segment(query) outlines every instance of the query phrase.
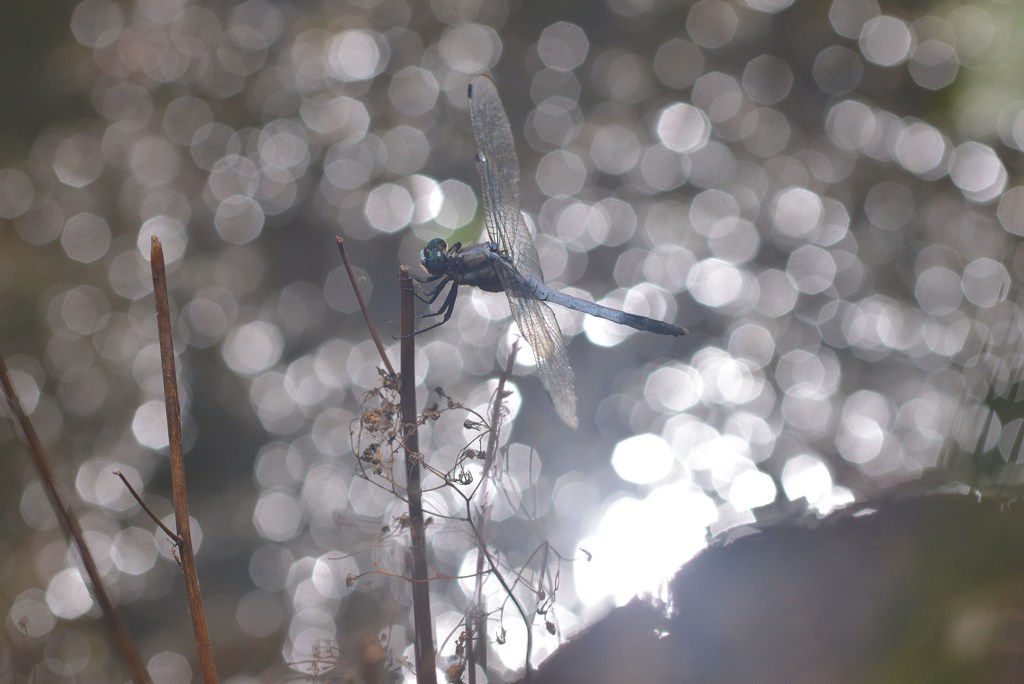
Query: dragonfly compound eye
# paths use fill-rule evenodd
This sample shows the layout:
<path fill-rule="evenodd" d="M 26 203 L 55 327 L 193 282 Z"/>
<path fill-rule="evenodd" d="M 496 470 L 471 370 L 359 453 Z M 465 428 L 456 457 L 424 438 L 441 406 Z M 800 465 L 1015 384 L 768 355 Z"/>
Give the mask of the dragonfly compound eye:
<path fill-rule="evenodd" d="M 420 254 L 419 260 L 421 264 L 427 271 L 433 275 L 437 275 L 445 273 L 447 269 L 448 258 L 447 253 L 447 245 L 443 239 L 435 238 L 428 242 Z"/>

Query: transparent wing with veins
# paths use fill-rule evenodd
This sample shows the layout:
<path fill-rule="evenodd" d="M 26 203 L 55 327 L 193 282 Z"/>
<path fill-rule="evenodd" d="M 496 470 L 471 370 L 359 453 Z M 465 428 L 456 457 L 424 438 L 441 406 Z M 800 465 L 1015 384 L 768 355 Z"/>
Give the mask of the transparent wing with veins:
<path fill-rule="evenodd" d="M 470 112 L 474 134 L 479 151 L 478 162 L 482 186 L 484 220 L 489 238 L 497 246 L 502 258 L 496 269 L 509 302 L 512 314 L 521 333 L 534 351 L 541 379 L 559 416 L 566 425 L 574 429 L 578 426 L 573 373 L 560 329 L 552 310 L 530 290 L 530 281 L 522 276 L 531 276 L 540 284 L 544 283 L 538 256 L 532 238 L 519 210 L 519 167 L 510 125 L 493 82 L 488 77 L 474 78 L 470 87 Z"/>
<path fill-rule="evenodd" d="M 552 309 L 529 292 L 523 292 L 523 279 L 512 277 L 505 269 L 497 269 L 508 297 L 511 311 L 521 332 L 533 349 L 542 381 L 561 420 L 572 429 L 577 428 L 576 399 L 573 373 L 561 332 Z M 527 227 L 520 216 L 517 242 L 513 253 L 521 274 L 530 275 L 543 282 L 537 253 Z"/>
<path fill-rule="evenodd" d="M 478 76 L 470 83 L 470 112 L 473 131 L 478 150 L 478 163 L 482 185 L 481 191 L 486 229 L 491 242 L 497 243 L 499 251 L 507 254 L 513 253 L 519 228 L 519 164 L 515 151 L 513 135 L 494 82 L 486 76 Z"/>

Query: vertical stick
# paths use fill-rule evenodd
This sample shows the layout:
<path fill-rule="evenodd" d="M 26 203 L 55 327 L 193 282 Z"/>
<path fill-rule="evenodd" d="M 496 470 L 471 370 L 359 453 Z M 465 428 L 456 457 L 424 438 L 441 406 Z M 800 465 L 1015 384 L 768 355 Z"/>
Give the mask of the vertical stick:
<path fill-rule="evenodd" d="M 187 600 L 204 682 L 212 684 L 218 681 L 218 677 L 202 602 L 191 536 L 181 431 L 180 408 L 176 380 L 176 373 L 166 280 L 165 266 L 161 242 L 154 236 L 151 241 L 151 265 L 153 280 L 168 431 L 172 488 L 172 498 Z"/>
<path fill-rule="evenodd" d="M 78 549 L 95 597 L 111 629 L 117 648 L 128 665 L 133 681 L 139 684 L 150 681 L 148 673 L 137 652 L 107 593 L 98 567 L 85 541 L 83 530 L 77 517 L 62 496 L 40 439 L 23 408 L 9 375 L 4 359 L 0 355 L 0 385 L 7 400 L 12 416 L 20 427 L 29 447 L 29 451 L 43 487 L 64 531 L 74 542 Z"/>
<path fill-rule="evenodd" d="M 403 266 L 400 270 L 401 313 L 400 389 L 402 422 L 406 463 L 407 489 L 409 507 L 413 580 L 412 584 L 417 680 L 420 684 L 436 684 L 436 660 L 434 651 L 429 600 L 428 568 L 426 557 L 425 536 L 420 471 L 415 378 L 415 324 L 413 283 L 408 269 Z"/>

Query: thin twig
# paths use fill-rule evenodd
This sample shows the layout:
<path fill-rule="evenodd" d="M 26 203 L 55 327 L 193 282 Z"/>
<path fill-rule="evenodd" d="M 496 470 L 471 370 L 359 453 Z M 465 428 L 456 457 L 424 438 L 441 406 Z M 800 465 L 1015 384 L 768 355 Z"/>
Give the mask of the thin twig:
<path fill-rule="evenodd" d="M 97 565 L 86 543 L 79 519 L 64 500 L 40 439 L 23 408 L 12 382 L 4 359 L 0 355 L 0 382 L 12 415 L 20 427 L 29 447 L 29 451 L 41 482 L 64 530 L 74 541 L 98 602 L 111 630 L 118 649 L 128 665 L 133 680 L 139 684 L 150 681 L 148 673 L 135 648 L 108 595 Z"/>
<path fill-rule="evenodd" d="M 497 455 L 498 439 L 502 406 L 504 405 L 504 396 L 505 386 L 512 374 L 516 357 L 519 349 L 519 342 L 517 339 L 512 346 L 505 367 L 500 374 L 494 400 L 491 409 L 491 430 L 489 434 L 483 471 L 484 482 L 481 487 L 485 487 Z M 486 502 L 486 490 L 481 494 Z"/>
<path fill-rule="evenodd" d="M 201 595 L 190 530 L 179 403 L 164 258 L 160 241 L 154 236 L 151 241 L 151 266 L 153 279 L 168 431 L 173 504 L 178 539 L 180 543 L 181 565 L 185 583 L 185 590 L 204 682 L 212 684 L 218 681 L 218 677 Z"/>
<path fill-rule="evenodd" d="M 343 240 L 340 236 L 336 236 L 336 240 L 340 254 L 356 296 L 359 305 L 372 338 L 376 346 L 385 367 L 390 374 L 394 376 L 395 372 L 385 352 L 381 339 L 369 314 L 368 307 L 359 287 L 351 264 L 344 246 Z"/>
<path fill-rule="evenodd" d="M 408 269 L 403 266 L 400 270 L 401 316 L 400 374 L 401 417 L 403 428 L 410 524 L 411 546 L 414 583 L 412 583 L 417 681 L 421 684 L 435 684 L 437 680 L 429 600 L 428 567 L 426 556 L 425 532 L 420 475 L 420 458 L 418 439 L 418 413 L 416 407 L 415 364 L 415 320 L 413 283 Z"/>
<path fill-rule="evenodd" d="M 504 390 L 506 382 L 511 376 L 519 346 L 518 340 L 512 345 L 506 365 L 499 377 L 498 383 L 491 409 L 491 429 L 488 436 L 480 490 L 481 509 L 478 518 L 477 527 L 479 531 L 478 538 L 483 539 L 488 506 L 487 498 L 490 473 L 497 455 L 501 413 L 504 400 Z M 477 602 L 476 608 L 468 621 L 467 668 L 469 672 L 469 684 L 476 684 L 475 666 L 478 661 L 485 673 L 487 668 L 486 615 L 484 614 L 483 585 L 485 549 L 478 549 L 475 594 Z M 528 682 L 530 675 L 530 657 L 528 652 L 526 662 L 526 676 Z"/>
<path fill-rule="evenodd" d="M 164 524 L 149 507 L 128 481 L 122 471 L 117 470 L 113 473 L 120 478 L 128 490 L 149 517 L 174 541 L 175 545 L 180 545 L 181 541 L 177 534 Z"/>
<path fill-rule="evenodd" d="M 512 602 L 523 621 L 527 631 L 527 641 L 525 671 L 525 681 L 530 682 L 532 670 L 531 660 L 532 654 L 532 630 L 531 621 L 527 614 L 525 609 L 513 592 L 513 587 L 509 585 L 501 573 L 496 561 L 486 547 L 486 542 L 477 526 L 472 519 L 472 512 L 468 498 L 466 502 L 467 519 L 476 539 L 478 547 L 478 554 L 482 554 L 490 567 L 490 572 L 502 586 L 508 599 Z"/>

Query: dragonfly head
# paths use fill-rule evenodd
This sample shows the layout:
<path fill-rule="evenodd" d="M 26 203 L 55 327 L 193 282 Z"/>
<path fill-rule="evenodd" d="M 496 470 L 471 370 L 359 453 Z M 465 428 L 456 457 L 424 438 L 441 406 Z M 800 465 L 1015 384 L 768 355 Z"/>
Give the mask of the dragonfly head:
<path fill-rule="evenodd" d="M 419 261 L 425 270 L 432 275 L 444 275 L 448 270 L 448 265 L 449 259 L 447 242 L 440 238 L 435 238 L 430 240 L 420 253 Z"/>

